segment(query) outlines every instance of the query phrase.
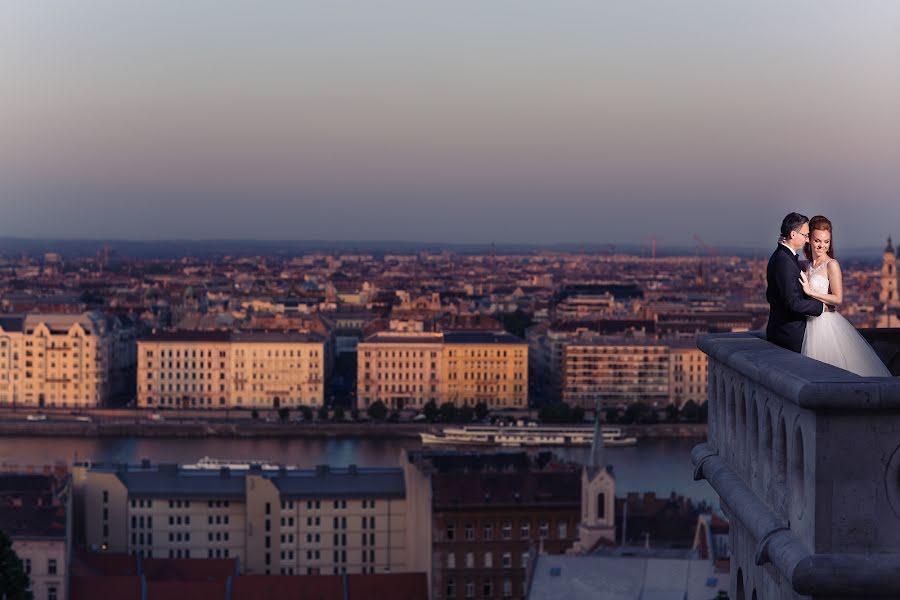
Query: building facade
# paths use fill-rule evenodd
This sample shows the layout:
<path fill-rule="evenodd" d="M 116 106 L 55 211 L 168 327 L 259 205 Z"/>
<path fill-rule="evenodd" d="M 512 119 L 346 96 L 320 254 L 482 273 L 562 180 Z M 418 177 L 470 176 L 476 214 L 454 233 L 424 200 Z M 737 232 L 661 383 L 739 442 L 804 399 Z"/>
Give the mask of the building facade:
<path fill-rule="evenodd" d="M 670 404 L 680 406 L 689 400 L 701 404 L 705 399 L 707 362 L 705 356 L 689 342 L 680 340 L 658 341 L 592 335 L 587 334 L 568 344 L 563 351 L 562 371 L 563 387 L 562 399 L 569 404 L 591 410 L 598 402 L 604 407 L 621 407 L 638 401 L 660 407 Z"/>
<path fill-rule="evenodd" d="M 423 453 L 411 456 L 415 470 L 429 481 L 430 497 L 423 498 L 431 507 L 430 539 L 432 547 L 431 578 L 433 599 L 474 598 L 524 598 L 526 591 L 526 574 L 529 561 L 538 552 L 563 553 L 572 547 L 578 534 L 580 495 L 579 473 L 574 470 L 539 469 L 522 454 L 488 456 L 447 453 Z"/>
<path fill-rule="evenodd" d="M 93 408 L 105 405 L 112 391 L 112 373 L 133 365 L 133 350 L 120 353 L 123 339 L 128 341 L 129 335 L 115 328 L 110 318 L 97 310 L 80 314 L 33 313 L 25 315 L 0 317 L 0 406 L 31 407 Z"/>
<path fill-rule="evenodd" d="M 420 408 L 430 401 L 440 404 L 447 402 L 460 406 L 483 402 L 492 408 L 523 408 L 527 406 L 528 380 L 528 347 L 525 342 L 505 332 L 471 330 L 436 333 L 411 332 L 381 332 L 369 337 L 358 345 L 358 380 L 357 397 L 364 408 L 379 399 L 390 407 L 400 409 L 407 407 Z"/>
<path fill-rule="evenodd" d="M 67 575 L 70 537 L 69 487 L 66 480 L 47 475 L 0 473 L 0 529 L 12 540 L 12 548 L 23 564 L 24 570 L 30 581 L 30 590 L 35 600 L 65 600 L 67 596 Z"/>
<path fill-rule="evenodd" d="M 322 336 L 312 333 L 239 332 L 217 331 L 159 332 L 138 343 L 138 406 L 142 408 L 274 408 L 324 405 L 328 345 Z"/>
<path fill-rule="evenodd" d="M 334 469 L 324 466 L 309 470 L 260 465 L 223 465 L 183 466 L 142 464 L 126 466 L 76 466 L 73 473 L 77 516 L 82 521 L 81 541 L 94 550 L 161 558 L 238 558 L 242 573 L 291 575 L 425 571 L 429 553 L 416 536 L 416 507 L 408 507 L 404 477 L 402 469 Z"/>

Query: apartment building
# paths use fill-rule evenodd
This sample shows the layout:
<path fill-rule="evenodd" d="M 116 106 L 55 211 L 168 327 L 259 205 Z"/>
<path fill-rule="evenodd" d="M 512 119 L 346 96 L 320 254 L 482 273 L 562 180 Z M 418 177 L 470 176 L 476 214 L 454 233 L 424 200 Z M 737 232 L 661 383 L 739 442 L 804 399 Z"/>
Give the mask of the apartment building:
<path fill-rule="evenodd" d="M 540 469 L 523 453 L 489 455 L 421 452 L 409 454 L 408 460 L 421 475 L 429 481 L 431 493 L 424 501 L 431 503 L 432 599 L 470 598 L 524 598 L 526 593 L 526 575 L 529 562 L 539 550 L 551 554 L 561 554 L 572 548 L 577 539 L 580 516 L 581 478 L 578 470 Z"/>
<path fill-rule="evenodd" d="M 324 401 L 328 346 L 324 337 L 316 333 L 280 332 L 179 331 L 156 333 L 138 343 L 138 406 L 144 408 L 272 408 L 308 406 L 321 406 Z"/>
<path fill-rule="evenodd" d="M 669 349 L 669 403 L 681 406 L 688 401 L 692 401 L 699 405 L 707 400 L 708 361 L 706 355 L 698 348 L 693 340 L 665 343 Z"/>
<path fill-rule="evenodd" d="M 11 539 L 14 552 L 22 561 L 24 569 L 30 580 L 30 590 L 35 600 L 63 600 L 67 599 L 66 580 L 69 539 L 68 487 L 66 481 L 48 475 L 6 473 L 0 475 L 0 529 Z"/>
<path fill-rule="evenodd" d="M 108 317 L 98 310 L 79 314 L 33 313 L 25 315 L 0 316 L 0 406 L 34 407 L 92 408 L 105 405 L 113 389 L 111 382 L 113 373 L 133 366 L 134 353 L 127 348 L 129 339 L 133 344 L 134 335 L 124 331 L 127 327 L 124 322 Z"/>
<path fill-rule="evenodd" d="M 505 332 L 472 330 L 457 330 L 436 333 L 416 332 L 380 332 L 369 337 L 358 345 L 358 397 L 364 407 L 380 399 L 391 408 L 421 407 L 430 400 L 438 403 L 451 402 L 457 405 L 474 405 L 482 401 L 492 408 L 526 407 L 528 384 L 528 347 L 525 342 Z"/>
<path fill-rule="evenodd" d="M 76 465 L 73 472 L 77 517 L 82 522 L 82 542 L 100 551 L 134 554 L 151 558 L 238 558 L 242 573 L 279 575 L 406 572 L 425 571 L 430 550 L 419 543 L 417 519 L 423 520 L 419 503 L 408 503 L 404 472 L 398 468 L 330 468 L 322 465 L 313 470 L 254 464 L 154 465 L 146 461 L 139 465 Z"/>
<path fill-rule="evenodd" d="M 378 400 L 392 408 L 401 409 L 405 407 L 420 408 L 430 401 L 443 402 L 443 333 L 399 332 L 379 332 L 357 345 L 358 368 L 357 397 L 367 406 Z"/>

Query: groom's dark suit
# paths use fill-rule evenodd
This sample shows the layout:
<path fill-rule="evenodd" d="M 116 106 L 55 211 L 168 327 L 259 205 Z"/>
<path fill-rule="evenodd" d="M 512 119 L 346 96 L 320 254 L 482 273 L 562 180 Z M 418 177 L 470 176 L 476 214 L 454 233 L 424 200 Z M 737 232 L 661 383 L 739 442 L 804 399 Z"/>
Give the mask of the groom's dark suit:
<path fill-rule="evenodd" d="M 784 244 L 779 244 L 769 261 L 767 269 L 767 287 L 766 294 L 770 307 L 767 329 L 767 338 L 770 342 L 799 353 L 801 349 L 806 327 L 806 316 L 820 316 L 825 308 L 821 301 L 810 298 L 804 293 L 799 279 L 801 271 L 796 254 Z"/>

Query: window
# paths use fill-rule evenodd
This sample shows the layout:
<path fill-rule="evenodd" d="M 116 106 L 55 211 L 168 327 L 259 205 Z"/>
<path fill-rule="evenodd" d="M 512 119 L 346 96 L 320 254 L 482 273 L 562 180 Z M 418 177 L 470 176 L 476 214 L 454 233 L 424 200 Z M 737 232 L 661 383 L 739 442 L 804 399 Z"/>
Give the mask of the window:
<path fill-rule="evenodd" d="M 483 538 L 485 541 L 489 541 L 493 539 L 493 528 L 492 524 L 486 524 L 483 528 Z"/>
<path fill-rule="evenodd" d="M 605 505 L 606 507 L 605 498 L 605 494 L 600 492 L 597 496 L 597 519 L 605 519 Z"/>
<path fill-rule="evenodd" d="M 504 579 L 503 584 L 502 591 L 503 597 L 507 598 L 512 596 L 512 582 L 508 579 Z"/>
<path fill-rule="evenodd" d="M 549 521 L 541 521 L 539 528 L 539 534 L 541 538 L 545 538 L 549 537 Z"/>
<path fill-rule="evenodd" d="M 49 575 L 56 575 L 57 573 L 57 563 L 56 559 L 48 559 L 48 564 L 47 571 Z"/>
<path fill-rule="evenodd" d="M 521 568 L 527 568 L 529 560 L 529 553 L 527 552 L 523 552 L 521 556 L 521 560 L 520 564 Z"/>
<path fill-rule="evenodd" d="M 470 552 L 467 552 L 465 556 L 465 565 L 467 569 L 475 568 L 474 567 L 474 553 Z"/>
<path fill-rule="evenodd" d="M 505 540 L 509 540 L 512 536 L 512 523 L 504 523 L 502 527 L 502 538 Z"/>
<path fill-rule="evenodd" d="M 447 568 L 450 569 L 455 569 L 456 565 L 455 557 L 455 553 L 450 552 L 447 556 Z"/>
<path fill-rule="evenodd" d="M 447 581 L 446 588 L 446 596 L 449 598 L 454 598 L 456 594 L 456 584 L 455 580 L 451 579 Z"/>
<path fill-rule="evenodd" d="M 492 552 L 485 552 L 484 557 L 484 567 L 487 568 L 493 568 L 493 556 Z"/>
<path fill-rule="evenodd" d="M 26 575 L 30 575 L 31 573 L 31 559 L 29 558 L 25 558 L 24 561 L 24 571 Z"/>
<path fill-rule="evenodd" d="M 465 598 L 474 598 L 475 594 L 475 583 L 472 581 L 467 581 L 465 585 Z"/>
<path fill-rule="evenodd" d="M 491 597 L 493 594 L 493 582 L 489 580 L 483 582 L 483 597 Z"/>
<path fill-rule="evenodd" d="M 54 586 L 48 586 L 47 591 L 47 599 L 50 600 L 58 600 L 57 588 Z"/>
<path fill-rule="evenodd" d="M 474 529 L 473 525 L 469 524 L 465 524 L 465 540 L 469 541 L 474 540 Z"/>
<path fill-rule="evenodd" d="M 521 539 L 529 539 L 530 537 L 530 523 L 525 522 L 527 523 L 522 523 L 521 528 L 520 534 Z"/>
<path fill-rule="evenodd" d="M 567 522 L 558 522 L 558 539 L 565 539 L 567 536 Z"/>
<path fill-rule="evenodd" d="M 502 554 L 502 567 L 508 569 L 512 567 L 512 555 L 509 551 Z"/>

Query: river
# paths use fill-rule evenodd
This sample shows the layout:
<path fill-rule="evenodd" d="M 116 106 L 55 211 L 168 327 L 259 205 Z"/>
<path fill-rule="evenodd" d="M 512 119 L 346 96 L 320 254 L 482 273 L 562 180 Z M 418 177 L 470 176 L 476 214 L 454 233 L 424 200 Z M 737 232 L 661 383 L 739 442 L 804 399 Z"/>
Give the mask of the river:
<path fill-rule="evenodd" d="M 193 439 L 126 438 L 88 438 L 0 437 L 0 463 L 5 467 L 30 465 L 35 466 L 83 460 L 136 463 L 146 458 L 154 462 L 190 463 L 206 456 L 222 459 L 265 461 L 307 467 L 323 464 L 334 466 L 398 466 L 402 449 L 422 447 L 416 440 L 302 438 L 256 439 L 205 438 Z M 654 492 L 658 495 L 668 495 L 673 492 L 700 501 L 705 500 L 718 508 L 718 497 L 705 481 L 693 482 L 690 452 L 697 440 L 664 438 L 642 440 L 635 446 L 606 449 L 607 462 L 613 466 L 617 482 L 617 496 L 623 496 L 628 492 Z M 587 459 L 589 448 L 555 449 L 561 457 L 580 462 Z"/>

